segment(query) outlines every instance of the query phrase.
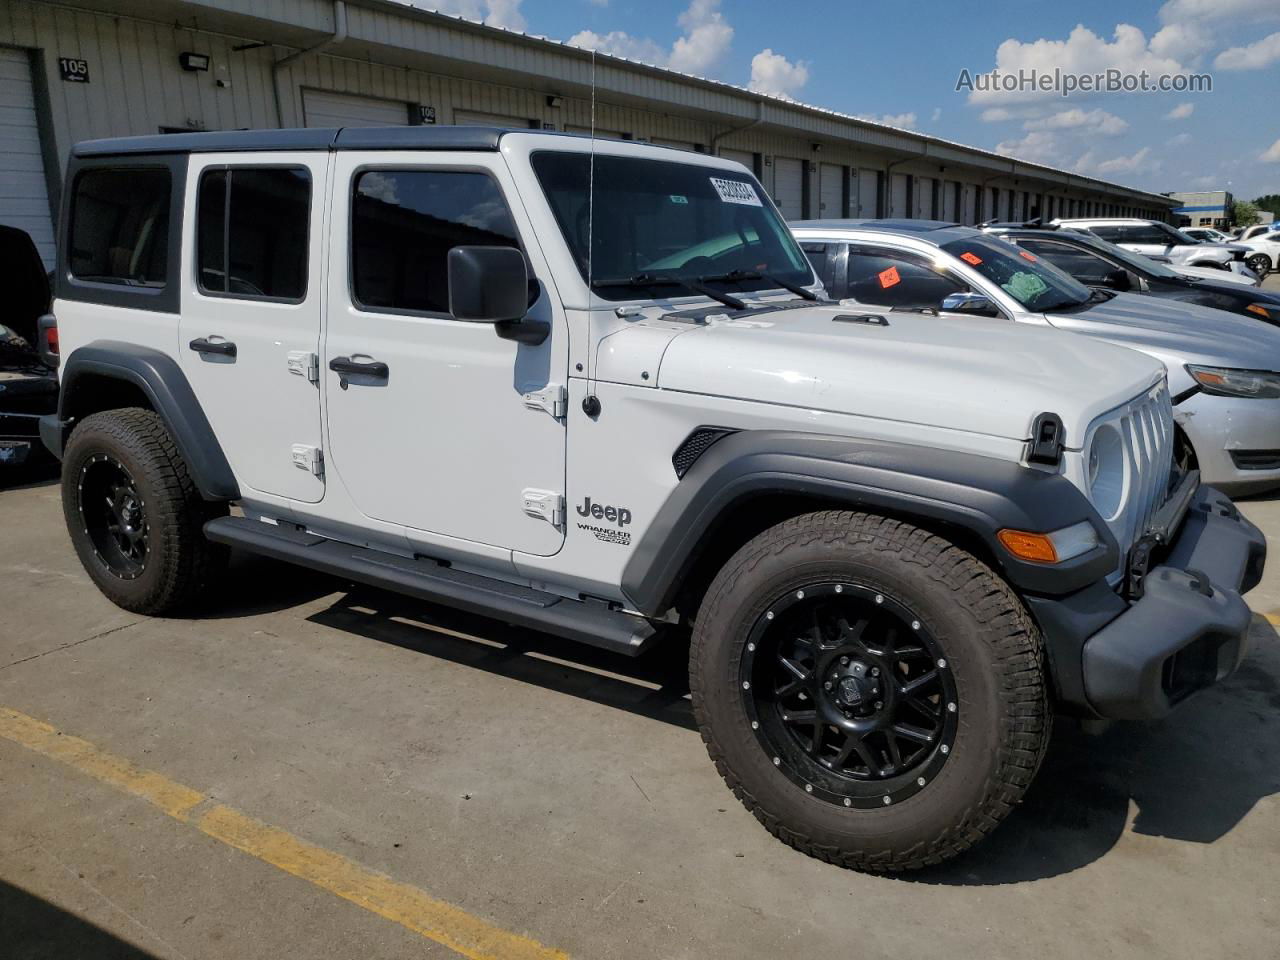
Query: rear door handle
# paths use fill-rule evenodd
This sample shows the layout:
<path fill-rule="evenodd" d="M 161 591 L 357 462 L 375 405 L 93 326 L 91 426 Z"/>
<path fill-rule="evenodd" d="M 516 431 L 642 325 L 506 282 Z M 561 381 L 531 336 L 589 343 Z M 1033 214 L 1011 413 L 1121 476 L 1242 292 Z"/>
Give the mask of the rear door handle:
<path fill-rule="evenodd" d="M 386 363 L 373 360 L 361 361 L 345 356 L 340 356 L 332 359 L 329 363 L 329 368 L 333 371 L 342 374 L 361 375 L 376 379 L 387 379 L 389 375 L 389 368 Z"/>
<path fill-rule="evenodd" d="M 190 341 L 189 348 L 194 351 L 201 353 L 228 356 L 233 358 L 237 356 L 237 348 L 235 343 L 223 340 L 213 341 L 207 338 L 201 337 Z"/>

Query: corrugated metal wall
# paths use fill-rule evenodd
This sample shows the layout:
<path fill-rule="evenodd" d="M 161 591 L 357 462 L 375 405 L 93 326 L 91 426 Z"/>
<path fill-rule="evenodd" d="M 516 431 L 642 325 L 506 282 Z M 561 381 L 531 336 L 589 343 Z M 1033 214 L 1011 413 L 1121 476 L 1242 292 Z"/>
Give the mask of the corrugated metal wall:
<path fill-rule="evenodd" d="M 278 126 L 271 64 L 293 48 L 254 46 L 255 36 L 231 35 L 26 0 L 0 1 L 0 44 L 31 50 L 48 95 L 47 120 L 52 139 L 50 162 L 62 166 L 72 142 L 86 138 L 155 133 L 162 129 L 228 129 Z M 850 192 L 851 214 L 874 215 L 875 198 L 866 196 L 868 184 L 894 160 L 893 175 L 936 178 L 945 171 L 945 184 L 963 183 L 969 221 L 982 184 L 992 184 L 991 161 L 944 148 L 928 160 L 902 162 L 902 154 L 876 148 L 904 144 L 903 135 L 868 127 L 849 140 L 849 123 L 812 116 L 798 120 L 767 106 L 763 125 L 726 134 L 751 119 L 731 120 L 744 110 L 742 97 L 661 74 L 643 73 L 601 58 L 595 80 L 602 90 L 626 88 L 632 96 L 650 94 L 662 102 L 660 109 L 649 110 L 602 101 L 596 104 L 596 128 L 639 140 L 667 140 L 707 151 L 716 146 L 763 156 L 763 184 L 773 191 L 774 158 L 790 158 L 803 164 L 809 215 L 816 215 L 821 196 L 816 135 L 844 136 L 843 142 L 822 141 L 821 162 L 859 170 Z M 283 126 L 304 126 L 303 90 L 353 95 L 404 104 L 407 117 L 417 118 L 419 106 L 432 108 L 438 123 L 480 113 L 526 120 L 531 127 L 586 128 L 591 122 L 591 103 L 565 95 L 556 107 L 538 90 L 351 58 L 321 54 L 305 57 L 283 72 Z M 561 76 L 578 83 L 590 82 L 590 63 L 582 58 L 514 42 L 502 32 L 446 28 L 388 10 L 348 6 L 350 34 L 373 50 L 405 49 L 454 61 L 502 62 L 505 69 L 527 72 L 544 85 L 547 77 Z M 254 18 L 255 25 L 275 21 L 316 31 L 311 43 L 333 28 L 331 4 L 305 0 L 204 0 L 205 6 Z M 58 57 L 82 57 L 89 63 L 90 83 L 64 83 L 58 69 Z M 185 72 L 178 67 L 178 55 L 185 50 L 209 55 L 209 72 Z M 1079 194 L 1097 203 L 1133 211 L 1134 200 L 1083 189 Z M 778 122 L 806 124 L 791 134 L 770 125 L 770 110 Z M 669 102 L 677 96 L 689 115 L 672 114 Z M 1019 185 L 1044 190 L 1034 177 L 1021 177 Z M 907 215 L 897 189 L 894 215 Z M 1015 186 L 1004 178 L 994 181 L 1002 192 Z"/>

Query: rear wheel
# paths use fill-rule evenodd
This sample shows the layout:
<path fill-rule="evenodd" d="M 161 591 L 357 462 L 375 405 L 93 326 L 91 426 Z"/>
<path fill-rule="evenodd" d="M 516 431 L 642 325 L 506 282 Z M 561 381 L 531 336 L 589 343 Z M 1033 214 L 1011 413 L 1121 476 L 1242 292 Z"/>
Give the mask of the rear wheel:
<path fill-rule="evenodd" d="M 792 519 L 759 535 L 732 558 L 710 587 L 695 624 L 690 665 L 695 714 L 711 757 L 738 798 L 779 838 L 808 854 L 849 867 L 877 871 L 914 869 L 950 858 L 983 838 L 1012 809 L 1032 779 L 1045 750 L 1051 722 L 1036 630 L 1010 588 L 977 558 L 938 537 L 899 521 L 850 512 L 823 512 Z"/>
<path fill-rule="evenodd" d="M 1245 261 L 1247 267 L 1259 276 L 1265 278 L 1271 270 L 1271 263 L 1270 258 L 1265 254 L 1259 253 L 1248 256 Z"/>
<path fill-rule="evenodd" d="M 86 417 L 72 433 L 63 458 L 62 495 L 64 514 L 72 542 L 87 572 L 105 595 L 122 608 L 144 614 L 166 614 L 190 602 L 225 560 L 225 548 L 207 542 L 201 530 L 205 521 L 226 512 L 226 505 L 206 503 L 201 497 L 171 436 L 158 416 L 150 410 L 130 408 L 102 412 Z"/>

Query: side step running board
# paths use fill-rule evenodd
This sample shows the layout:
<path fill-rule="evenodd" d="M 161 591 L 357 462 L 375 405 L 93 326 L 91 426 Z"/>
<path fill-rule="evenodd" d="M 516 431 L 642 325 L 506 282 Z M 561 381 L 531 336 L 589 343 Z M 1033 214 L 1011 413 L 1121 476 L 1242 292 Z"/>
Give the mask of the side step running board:
<path fill-rule="evenodd" d="M 297 529 L 239 517 L 220 517 L 205 523 L 204 532 L 210 540 L 361 583 L 551 633 L 583 643 L 632 656 L 646 650 L 658 631 L 651 621 L 598 604 L 574 600 L 446 567 L 429 560 L 417 560 L 324 538 Z"/>

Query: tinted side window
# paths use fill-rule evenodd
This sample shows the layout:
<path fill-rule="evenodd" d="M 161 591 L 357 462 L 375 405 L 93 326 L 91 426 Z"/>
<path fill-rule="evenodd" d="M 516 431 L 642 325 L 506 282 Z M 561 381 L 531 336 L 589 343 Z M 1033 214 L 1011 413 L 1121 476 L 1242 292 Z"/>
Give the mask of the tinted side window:
<path fill-rule="evenodd" d="M 82 280 L 157 288 L 164 287 L 167 267 L 171 178 L 167 168 L 87 169 L 76 178 L 71 209 L 69 264 L 72 275 Z"/>
<path fill-rule="evenodd" d="M 1041 257 L 1078 280 L 1099 280 L 1117 269 L 1116 265 L 1093 253 L 1067 244 L 1036 239 L 1017 239 L 1016 244 L 1034 254 Z"/>
<path fill-rule="evenodd" d="M 354 300 L 362 307 L 448 314 L 447 254 L 453 247 L 463 245 L 519 246 L 510 212 L 496 183 L 486 173 L 455 171 L 378 171 L 362 172 L 356 179 L 353 198 L 351 250 Z"/>
<path fill-rule="evenodd" d="M 307 283 L 308 231 L 311 189 L 310 174 L 305 168 L 235 168 L 206 171 L 200 180 L 197 221 L 199 285 L 203 292 L 234 297 L 300 300 L 305 296 Z"/>
<path fill-rule="evenodd" d="M 1134 242 L 1128 238 L 1127 229 L 1129 228 L 1113 225 L 1099 225 L 1087 228 L 1093 233 L 1100 238 L 1113 243 Z"/>
<path fill-rule="evenodd" d="M 1179 242 L 1176 238 L 1167 234 L 1156 226 L 1148 225 L 1136 225 L 1125 228 L 1125 242 L 1133 244 L 1153 244 L 1165 246 Z"/>
<path fill-rule="evenodd" d="M 967 285 L 938 272 L 922 258 L 893 251 L 850 245 L 847 270 L 848 282 L 848 296 L 862 303 L 887 306 L 940 308 L 944 298 L 951 294 L 968 291 Z"/>
<path fill-rule="evenodd" d="M 828 253 L 829 247 L 827 243 L 811 242 L 801 242 L 800 246 L 823 285 L 830 292 L 833 286 L 833 273 Z"/>

